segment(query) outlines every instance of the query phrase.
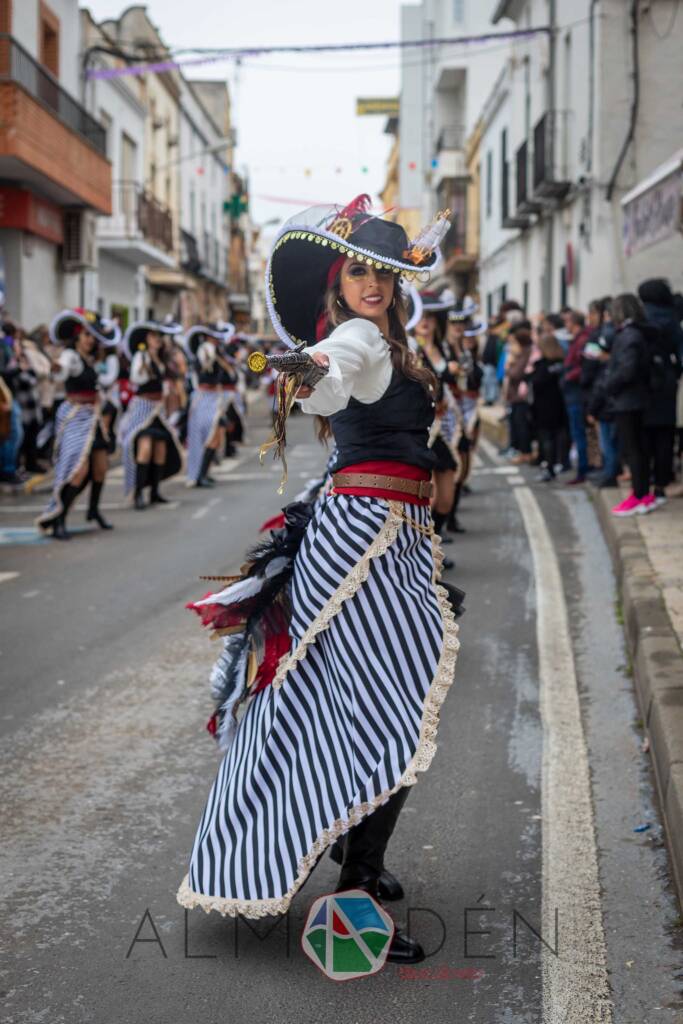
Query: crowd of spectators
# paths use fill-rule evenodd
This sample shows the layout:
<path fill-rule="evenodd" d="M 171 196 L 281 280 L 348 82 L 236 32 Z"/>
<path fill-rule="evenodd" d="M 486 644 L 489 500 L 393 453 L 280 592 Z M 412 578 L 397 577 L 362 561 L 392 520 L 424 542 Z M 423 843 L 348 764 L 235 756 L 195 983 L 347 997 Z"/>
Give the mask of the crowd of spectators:
<path fill-rule="evenodd" d="M 612 509 L 619 516 L 652 512 L 670 497 L 683 495 L 680 478 L 683 449 L 683 296 L 674 294 L 666 279 L 650 279 L 639 285 L 638 292 L 594 299 L 586 311 L 566 307 L 559 313 L 543 313 L 529 319 L 517 301 L 504 302 L 488 333 L 481 355 L 484 371 L 483 394 L 485 404 L 505 403 L 510 438 L 505 453 L 515 464 L 534 462 L 540 466 L 539 480 L 550 483 L 563 473 L 572 473 L 568 486 L 582 485 L 590 476 L 601 487 L 614 487 L 629 480 L 631 493 Z"/>

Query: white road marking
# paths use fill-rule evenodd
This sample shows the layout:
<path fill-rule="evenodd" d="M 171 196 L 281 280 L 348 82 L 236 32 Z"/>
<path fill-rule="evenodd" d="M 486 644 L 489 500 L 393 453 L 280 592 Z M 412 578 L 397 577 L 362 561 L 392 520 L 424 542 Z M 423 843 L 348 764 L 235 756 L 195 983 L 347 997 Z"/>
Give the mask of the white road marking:
<path fill-rule="evenodd" d="M 476 468 L 471 471 L 473 476 L 497 474 L 495 475 L 514 474 L 519 473 L 519 468 L 512 466 L 484 466 L 482 463 L 481 468 Z"/>
<path fill-rule="evenodd" d="M 507 483 L 513 486 L 525 486 L 525 481 L 522 477 L 518 476 L 514 476 L 508 475 L 506 478 Z"/>
<path fill-rule="evenodd" d="M 20 573 L 16 572 L 4 571 L 6 572 L 0 572 L 0 583 L 7 582 L 18 577 Z"/>
<path fill-rule="evenodd" d="M 539 656 L 539 698 L 543 735 L 542 786 L 543 843 L 542 886 L 542 935 L 554 947 L 556 911 L 559 955 L 541 946 L 543 981 L 543 1024 L 583 1024 L 587 1021 L 608 1023 L 613 1020 L 608 981 L 588 755 L 582 723 L 572 645 L 559 564 L 544 517 L 530 488 L 521 486 L 513 492 L 521 512 L 533 559 L 537 606 L 537 641 Z"/>
<path fill-rule="evenodd" d="M 213 497 L 204 505 L 191 514 L 191 518 L 194 520 L 198 520 L 206 516 L 212 506 L 213 507 L 221 502 L 221 497 Z"/>
<path fill-rule="evenodd" d="M 40 595 L 41 591 L 37 589 L 25 592 L 21 595 L 23 599 L 30 599 Z"/>

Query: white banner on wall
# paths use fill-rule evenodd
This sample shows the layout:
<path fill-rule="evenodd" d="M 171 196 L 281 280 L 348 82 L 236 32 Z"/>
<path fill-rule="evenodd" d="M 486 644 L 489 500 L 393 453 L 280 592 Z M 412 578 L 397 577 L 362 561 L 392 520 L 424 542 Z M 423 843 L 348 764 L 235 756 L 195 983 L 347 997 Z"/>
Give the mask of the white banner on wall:
<path fill-rule="evenodd" d="M 624 197 L 621 202 L 623 215 L 623 244 L 625 255 L 629 257 L 658 242 L 665 240 L 681 230 L 683 172 L 681 155 L 677 155 Z"/>

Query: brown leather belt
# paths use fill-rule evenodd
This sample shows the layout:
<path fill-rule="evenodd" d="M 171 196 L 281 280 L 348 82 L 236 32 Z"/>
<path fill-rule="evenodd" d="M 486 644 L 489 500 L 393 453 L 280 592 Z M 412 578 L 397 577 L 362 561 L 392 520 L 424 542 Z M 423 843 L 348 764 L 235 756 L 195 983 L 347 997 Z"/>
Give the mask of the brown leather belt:
<path fill-rule="evenodd" d="M 422 498 L 431 498 L 433 489 L 431 480 L 418 480 L 373 474 L 339 472 L 332 475 L 333 487 L 360 487 L 401 492 Z"/>

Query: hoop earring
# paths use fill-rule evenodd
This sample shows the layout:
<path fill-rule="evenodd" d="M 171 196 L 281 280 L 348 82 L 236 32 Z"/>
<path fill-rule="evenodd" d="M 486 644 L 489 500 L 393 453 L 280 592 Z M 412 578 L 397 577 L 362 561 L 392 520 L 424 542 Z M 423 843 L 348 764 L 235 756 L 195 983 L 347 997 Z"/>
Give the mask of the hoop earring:
<path fill-rule="evenodd" d="M 343 309 L 347 308 L 345 303 L 340 296 L 336 300 L 336 304 L 337 304 L 339 308 Z"/>
<path fill-rule="evenodd" d="M 396 303 L 396 296 L 394 295 L 392 299 L 392 301 L 389 307 L 387 308 L 392 309 L 395 307 Z"/>

